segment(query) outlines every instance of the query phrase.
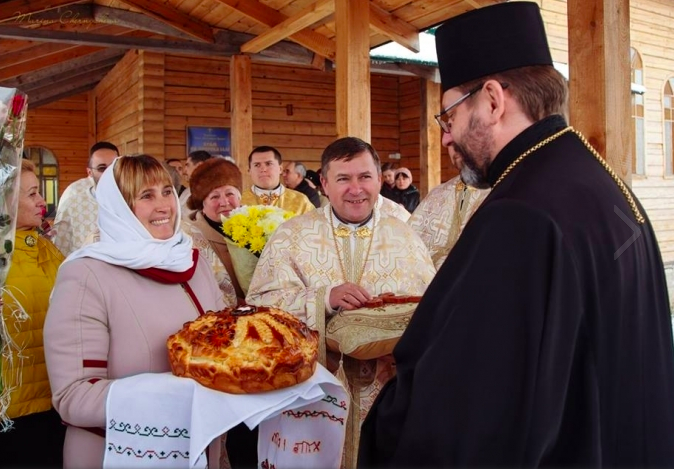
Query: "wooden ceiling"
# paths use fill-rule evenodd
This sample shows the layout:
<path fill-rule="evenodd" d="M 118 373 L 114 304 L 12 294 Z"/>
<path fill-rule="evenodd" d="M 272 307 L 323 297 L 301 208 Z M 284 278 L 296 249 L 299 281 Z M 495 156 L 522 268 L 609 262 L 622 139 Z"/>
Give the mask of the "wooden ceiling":
<path fill-rule="evenodd" d="M 0 5 L 0 86 L 17 87 L 28 94 L 32 107 L 37 107 L 93 88 L 129 49 L 140 49 L 206 56 L 229 56 L 248 53 L 254 61 L 269 61 L 331 69 L 336 53 L 334 11 L 336 2 L 369 1 L 365 0 L 101 0 L 87 1 L 59 0 L 1 0 Z M 500 2 L 505 0 L 369 0 L 370 48 L 393 41 L 413 51 L 418 51 L 419 43 L 418 33 L 466 11 Z M 385 64 L 372 66 L 372 72 L 429 74 L 423 67 Z"/>

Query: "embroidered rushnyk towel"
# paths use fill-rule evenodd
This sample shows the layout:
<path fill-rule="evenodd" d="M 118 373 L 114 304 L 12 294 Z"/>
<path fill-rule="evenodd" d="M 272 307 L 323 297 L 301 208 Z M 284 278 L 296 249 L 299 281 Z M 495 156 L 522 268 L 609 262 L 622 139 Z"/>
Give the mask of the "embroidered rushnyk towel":
<path fill-rule="evenodd" d="M 106 406 L 106 449 L 103 467 L 107 469 L 134 468 L 206 468 L 205 449 L 212 440 L 243 421 L 250 428 L 260 425 L 258 448 L 258 467 L 266 469 L 303 468 L 336 468 L 340 467 L 348 406 L 348 396 L 341 384 L 335 377 L 319 364 L 312 378 L 296 386 L 264 393 L 237 395 L 211 390 L 188 378 L 176 377 L 169 373 L 159 374 L 143 374 L 117 380 L 110 386 Z"/>

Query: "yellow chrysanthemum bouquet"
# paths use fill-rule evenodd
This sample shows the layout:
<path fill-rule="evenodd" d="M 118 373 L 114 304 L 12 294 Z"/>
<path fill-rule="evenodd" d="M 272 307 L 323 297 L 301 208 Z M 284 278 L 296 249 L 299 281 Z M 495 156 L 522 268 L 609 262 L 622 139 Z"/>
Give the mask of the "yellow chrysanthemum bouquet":
<path fill-rule="evenodd" d="M 246 294 L 258 259 L 264 247 L 271 236 L 281 223 L 293 217 L 295 213 L 273 206 L 253 205 L 239 207 L 231 212 L 229 217 L 223 220 L 222 227 L 230 254 L 235 272 L 240 285 Z"/>

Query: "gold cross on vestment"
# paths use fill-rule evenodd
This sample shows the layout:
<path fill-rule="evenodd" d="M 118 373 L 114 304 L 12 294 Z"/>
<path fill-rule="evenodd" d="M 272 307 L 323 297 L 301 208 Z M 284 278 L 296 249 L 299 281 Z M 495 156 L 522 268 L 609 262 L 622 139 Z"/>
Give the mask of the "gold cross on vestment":
<path fill-rule="evenodd" d="M 263 194 L 259 195 L 259 197 L 263 205 L 272 205 L 279 199 L 279 195 L 275 193 L 270 193 L 272 194 Z"/>
<path fill-rule="evenodd" d="M 355 230 L 351 230 L 344 225 L 340 225 L 338 228 L 334 229 L 334 235 L 339 238 L 344 238 L 349 236 L 352 234 L 357 238 L 368 238 L 372 236 L 372 230 L 366 226 L 360 227 Z"/>

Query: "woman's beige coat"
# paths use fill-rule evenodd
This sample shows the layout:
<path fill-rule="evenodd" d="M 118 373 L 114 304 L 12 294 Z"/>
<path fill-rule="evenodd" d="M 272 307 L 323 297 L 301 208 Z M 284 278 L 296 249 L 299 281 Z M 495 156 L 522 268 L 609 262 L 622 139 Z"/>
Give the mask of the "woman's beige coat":
<path fill-rule="evenodd" d="M 170 371 L 166 343 L 168 336 L 179 330 L 185 322 L 195 319 L 199 314 L 192 301 L 180 284 L 162 284 L 141 276 L 134 271 L 89 258 L 82 258 L 64 263 L 59 271 L 44 329 L 46 361 L 52 390 L 54 406 L 68 425 L 64 450 L 64 468 L 94 468 L 103 466 L 104 438 L 82 428 L 94 428 L 103 431 L 106 425 L 105 409 L 107 392 L 113 380 L 141 373 Z M 195 274 L 189 283 L 204 310 L 219 310 L 226 306 L 207 261 L 200 255 Z"/>

